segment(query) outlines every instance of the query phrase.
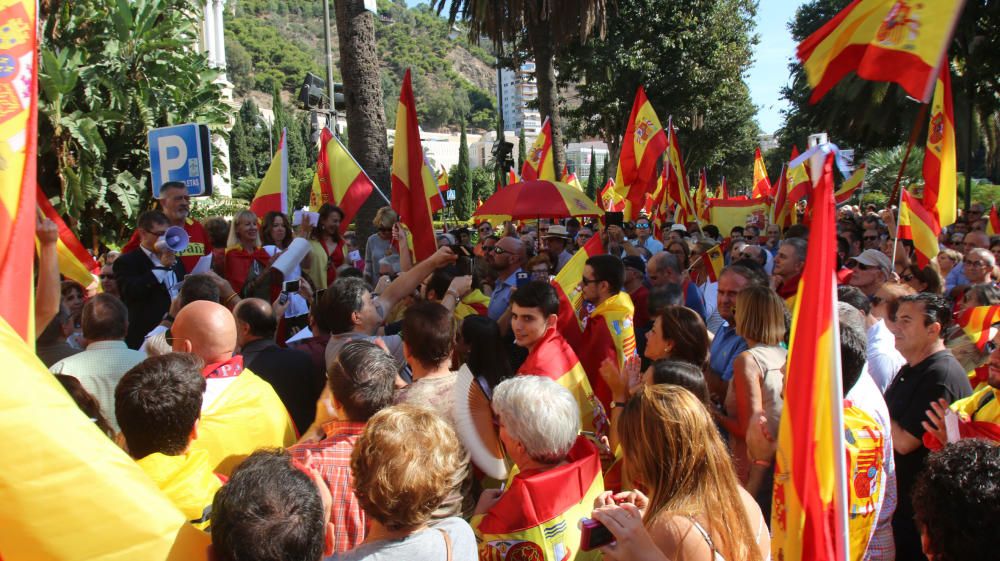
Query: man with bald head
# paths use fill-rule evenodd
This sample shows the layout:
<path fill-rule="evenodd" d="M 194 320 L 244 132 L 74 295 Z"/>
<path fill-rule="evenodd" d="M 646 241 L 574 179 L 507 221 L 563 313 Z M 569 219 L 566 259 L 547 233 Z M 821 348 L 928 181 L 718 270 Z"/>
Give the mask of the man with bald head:
<path fill-rule="evenodd" d="M 512 237 L 503 237 L 493 248 L 493 257 L 491 265 L 497 275 L 497 280 L 488 309 L 487 314 L 493 321 L 498 321 L 507 309 L 509 305 L 512 289 L 516 288 L 516 273 L 520 272 L 526 260 L 526 249 L 519 239 Z"/>
<path fill-rule="evenodd" d="M 310 356 L 303 351 L 279 347 L 274 339 L 278 323 L 278 319 L 270 303 L 259 298 L 248 298 L 238 303 L 234 309 L 237 331 L 237 343 L 246 368 L 271 384 L 289 412 L 299 432 L 304 432 L 312 423 L 315 417 L 316 404 L 325 383 L 325 376 L 318 378 Z"/>
<path fill-rule="evenodd" d="M 202 406 L 198 437 L 191 445 L 193 449 L 206 451 L 214 471 L 227 475 L 249 454 L 259 447 L 288 447 L 296 441 L 294 425 L 281 400 L 270 385 L 244 366 L 244 358 L 233 354 L 237 344 L 237 326 L 232 314 L 222 304 L 206 301 L 196 301 L 185 306 L 178 314 L 171 328 L 170 340 L 174 351 L 192 353 L 200 357 L 206 365 L 202 373 L 206 379 L 206 389 Z"/>

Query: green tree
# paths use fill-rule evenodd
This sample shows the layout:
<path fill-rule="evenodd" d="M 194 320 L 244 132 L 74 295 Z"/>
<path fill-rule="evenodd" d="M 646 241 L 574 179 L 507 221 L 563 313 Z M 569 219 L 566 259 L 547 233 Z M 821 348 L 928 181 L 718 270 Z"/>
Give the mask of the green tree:
<path fill-rule="evenodd" d="M 627 122 L 638 87 L 642 85 L 664 127 L 672 115 L 688 170 L 706 167 L 712 175 L 722 175 L 749 183 L 758 128 L 754 120 L 756 110 L 742 77 L 749 69 L 757 38 L 753 31 L 756 2 L 748 0 L 621 0 L 607 21 L 608 28 L 604 39 L 593 38 L 584 45 L 566 49 L 559 61 L 559 76 L 582 82 L 577 86 L 579 106 L 566 112 L 574 134 L 581 137 L 596 136 L 603 138 L 609 147 L 609 165 L 614 166 L 618 159 Z"/>
<path fill-rule="evenodd" d="M 566 161 L 555 66 L 555 55 L 562 48 L 577 42 L 586 42 L 593 32 L 600 36 L 604 35 L 607 4 L 604 0 L 578 0 L 571 2 L 553 2 L 545 0 L 450 0 L 449 24 L 460 15 L 469 23 L 469 39 L 477 39 L 484 36 L 490 38 L 497 47 L 506 44 L 524 44 L 534 62 L 538 94 L 537 100 L 542 118 L 548 117 L 552 124 L 552 144 L 555 169 L 561 170 Z M 441 12 L 448 0 L 432 0 L 432 5 Z"/>
<path fill-rule="evenodd" d="M 455 211 L 460 220 L 468 220 L 474 210 L 473 195 L 473 186 L 469 166 L 469 156 L 465 125 L 462 121 L 461 126 L 459 153 L 459 159 L 454 174 L 450 177 L 451 187 L 456 190 Z"/>
<path fill-rule="evenodd" d="M 250 146 L 247 132 L 240 112 L 238 112 L 233 127 L 230 132 L 229 146 L 230 156 L 230 176 L 234 182 L 239 178 L 252 174 L 255 175 L 253 156 Z"/>
<path fill-rule="evenodd" d="M 591 156 L 591 160 L 588 179 L 586 189 L 586 194 L 589 199 L 595 200 L 597 192 L 597 183 L 599 179 L 598 175 L 597 164 L 594 150 L 592 147 Z"/>
<path fill-rule="evenodd" d="M 517 168 L 517 172 L 520 173 L 520 170 L 523 169 L 524 161 L 525 154 L 527 153 L 526 140 L 525 130 L 523 126 L 520 128 L 519 135 Z"/>
<path fill-rule="evenodd" d="M 496 185 L 493 173 L 491 169 L 486 167 L 479 167 L 471 170 L 472 189 L 473 195 L 476 201 L 484 201 L 494 194 L 496 190 Z"/>
<path fill-rule="evenodd" d="M 221 87 L 213 81 L 218 75 L 197 50 L 199 20 L 186 0 L 149 0 L 130 2 L 107 0 L 81 0 L 59 3 L 57 10 L 41 14 L 43 27 L 40 39 L 39 92 L 39 183 L 50 197 L 59 196 L 58 209 L 77 219 L 80 238 L 88 245 L 119 243 L 133 227 L 136 213 L 149 205 L 147 135 L 152 128 L 191 122 L 207 124 L 214 134 L 224 134 L 223 126 L 228 124 L 228 108 L 221 100 Z M 212 165 L 222 168 L 218 157 Z"/>

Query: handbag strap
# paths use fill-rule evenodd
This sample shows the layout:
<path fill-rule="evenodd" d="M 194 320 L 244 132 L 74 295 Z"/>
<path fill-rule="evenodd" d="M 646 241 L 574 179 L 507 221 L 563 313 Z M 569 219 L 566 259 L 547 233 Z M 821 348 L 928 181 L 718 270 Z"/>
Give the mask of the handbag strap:
<path fill-rule="evenodd" d="M 442 535 L 445 541 L 447 554 L 446 561 L 452 561 L 453 557 L 452 546 L 452 541 L 449 533 L 443 529 L 438 528 Z"/>

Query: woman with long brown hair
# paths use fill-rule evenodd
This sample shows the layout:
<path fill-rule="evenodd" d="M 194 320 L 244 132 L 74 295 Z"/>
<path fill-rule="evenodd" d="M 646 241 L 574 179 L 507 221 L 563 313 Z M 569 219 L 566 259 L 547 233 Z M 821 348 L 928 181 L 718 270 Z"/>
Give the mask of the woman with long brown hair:
<path fill-rule="evenodd" d="M 728 452 L 719 435 L 711 415 L 699 399 L 686 389 L 671 385 L 644 386 L 624 407 L 620 426 L 626 478 L 649 493 L 648 497 L 637 491 L 616 494 L 603 493 L 592 516 L 615 534 L 618 543 L 601 548 L 606 560 L 621 560 L 666 558 L 690 561 L 759 561 L 770 557 L 770 540 L 763 515 L 751 496 L 739 486 Z M 642 528 L 636 527 L 641 519 Z"/>
<path fill-rule="evenodd" d="M 303 270 L 309 278 L 314 289 L 321 290 L 328 288 L 337 277 L 337 268 L 346 263 L 347 253 L 347 243 L 341 235 L 340 230 L 344 214 L 343 210 L 338 207 L 325 202 L 319 209 L 319 217 L 316 225 L 310 233 L 310 260 L 308 264 L 303 263 Z"/>

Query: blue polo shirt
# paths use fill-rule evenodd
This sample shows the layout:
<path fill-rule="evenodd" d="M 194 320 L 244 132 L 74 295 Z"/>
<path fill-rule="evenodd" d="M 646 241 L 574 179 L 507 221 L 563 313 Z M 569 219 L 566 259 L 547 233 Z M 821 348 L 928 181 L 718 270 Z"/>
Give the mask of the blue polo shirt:
<path fill-rule="evenodd" d="M 499 281 L 497 286 L 491 295 L 490 303 L 487 312 L 488 317 L 494 321 L 498 321 L 508 307 L 511 295 L 511 289 L 516 286 L 517 280 L 517 273 L 523 269 L 519 268 L 500 283 Z"/>
<path fill-rule="evenodd" d="M 710 368 L 719 375 L 725 381 L 730 381 L 733 375 L 733 367 L 735 359 L 740 353 L 748 349 L 747 343 L 739 336 L 735 332 L 734 328 L 730 326 L 727 321 L 722 326 L 716 333 L 710 348 Z"/>

